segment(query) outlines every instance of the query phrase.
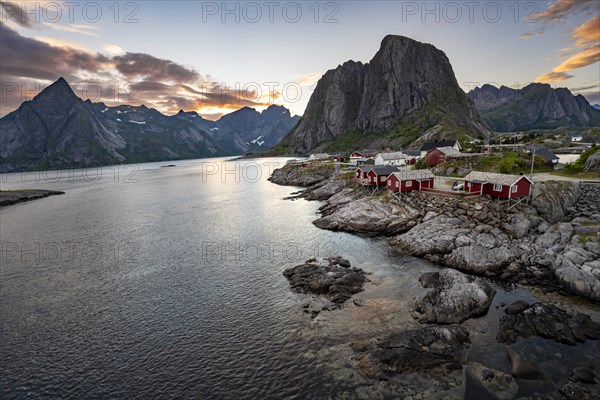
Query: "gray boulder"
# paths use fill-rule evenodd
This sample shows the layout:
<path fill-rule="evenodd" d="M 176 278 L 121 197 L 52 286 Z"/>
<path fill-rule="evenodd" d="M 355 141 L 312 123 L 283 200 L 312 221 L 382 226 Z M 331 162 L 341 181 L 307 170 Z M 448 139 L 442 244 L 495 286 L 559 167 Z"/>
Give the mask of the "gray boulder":
<path fill-rule="evenodd" d="M 421 282 L 434 289 L 426 294 L 424 298 L 415 303 L 414 314 L 421 322 L 443 324 L 453 324 L 460 323 L 470 318 L 481 316 L 486 314 L 496 293 L 494 289 L 480 279 L 472 277 L 451 269 L 445 269 L 434 275 L 422 276 Z"/>

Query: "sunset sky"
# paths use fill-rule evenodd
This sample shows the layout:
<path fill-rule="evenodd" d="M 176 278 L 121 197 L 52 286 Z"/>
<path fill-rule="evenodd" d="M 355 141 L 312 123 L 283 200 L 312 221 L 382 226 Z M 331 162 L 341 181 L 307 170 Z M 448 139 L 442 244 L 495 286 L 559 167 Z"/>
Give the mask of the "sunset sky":
<path fill-rule="evenodd" d="M 458 81 L 465 91 L 486 83 L 520 88 L 532 82 L 546 82 L 584 95 L 592 104 L 600 102 L 600 2 L 596 0 L 556 0 L 548 2 L 482 1 L 416 1 L 260 2 L 219 2 L 183 1 L 64 2 L 35 1 L 1 2 L 0 65 L 2 92 L 0 115 L 5 115 L 62 75 L 71 83 L 78 96 L 113 105 L 123 103 L 153 107 L 167 114 L 194 110 L 211 120 L 244 106 L 262 109 L 272 103 L 284 105 L 299 115 L 303 113 L 315 83 L 323 73 L 348 60 L 368 62 L 376 52 L 383 37 L 388 34 L 402 35 L 431 44 L 444 51 L 452 63 Z"/>

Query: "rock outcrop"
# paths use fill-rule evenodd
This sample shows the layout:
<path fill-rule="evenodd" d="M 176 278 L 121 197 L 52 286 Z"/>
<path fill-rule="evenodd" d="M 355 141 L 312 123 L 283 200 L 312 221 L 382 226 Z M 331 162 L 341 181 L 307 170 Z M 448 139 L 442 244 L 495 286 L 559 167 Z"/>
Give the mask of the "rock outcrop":
<path fill-rule="evenodd" d="M 390 376 L 416 371 L 429 371 L 433 370 L 444 372 L 462 368 L 465 361 L 466 351 L 470 345 L 470 338 L 468 329 L 461 325 L 449 325 L 443 326 L 427 325 L 416 329 L 394 333 L 383 338 L 362 342 L 356 342 L 351 345 L 356 354 L 358 365 L 369 378 L 384 379 Z"/>
<path fill-rule="evenodd" d="M 420 322 L 442 324 L 458 324 L 470 318 L 481 316 L 486 314 L 496 293 L 494 289 L 480 279 L 466 275 L 451 269 L 445 269 L 439 272 L 424 274 L 419 280 L 424 287 L 435 289 L 426 294 L 424 298 L 415 303 L 414 316 L 418 318 Z"/>
<path fill-rule="evenodd" d="M 531 199 L 531 205 L 536 209 L 540 216 L 550 223 L 554 223 L 564 221 L 567 217 L 568 209 L 574 206 L 578 201 L 582 190 L 580 186 L 572 182 L 564 181 L 549 181 L 535 184 L 533 187 Z"/>
<path fill-rule="evenodd" d="M 399 205 L 383 199 L 374 201 L 368 198 L 357 198 L 346 192 L 339 192 L 339 196 L 332 196 L 328 205 L 321 208 L 322 217 L 313 222 L 315 226 L 324 229 L 360 233 L 370 233 L 393 234 L 405 231 L 416 225 L 419 214 L 417 210 L 409 206 Z"/>
<path fill-rule="evenodd" d="M 584 170 L 590 172 L 599 172 L 600 174 L 600 150 L 599 150 L 587 158 L 584 168 Z"/>
<path fill-rule="evenodd" d="M 325 169 L 309 170 L 300 168 L 295 165 L 287 165 L 285 166 L 274 170 L 271 176 L 268 180 L 276 184 L 283 185 L 294 186 L 309 187 L 319 183 L 330 177 L 332 171 Z"/>
<path fill-rule="evenodd" d="M 549 84 L 533 83 L 521 89 L 514 89 L 503 86 L 499 88 L 486 84 L 469 92 L 469 97 L 473 100 L 483 119 L 494 131 L 503 132 L 537 129 L 550 129 L 558 127 L 595 126 L 600 126 L 600 111 L 592 107 L 583 95 L 574 96 L 567 88 L 552 88 Z"/>
<path fill-rule="evenodd" d="M 358 132 L 362 134 L 383 134 L 394 129 L 415 135 L 423 134 L 428 139 L 438 136 L 455 137 L 460 133 L 466 133 L 474 137 L 487 137 L 489 132 L 482 122 L 473 104 L 459 86 L 449 61 L 445 54 L 431 45 L 418 42 L 405 37 L 389 35 L 383 39 L 380 49 L 369 64 L 349 61 L 335 69 L 329 71 L 320 79 L 303 115 L 297 127 L 288 134 L 281 144 L 291 153 L 307 153 L 347 134 Z M 346 144 L 354 147 L 355 142 Z"/>
<path fill-rule="evenodd" d="M 351 267 L 348 261 L 340 257 L 335 257 L 327 260 L 327 265 L 321 265 L 315 260 L 309 260 L 304 264 L 292 268 L 286 269 L 283 273 L 288 280 L 290 284 L 291 289 L 299 293 L 310 293 L 323 296 L 332 302 L 338 304 L 344 303 L 355 294 L 362 291 L 366 278 L 363 270 Z"/>
<path fill-rule="evenodd" d="M 536 303 L 526 307 L 521 304 L 509 314 L 501 318 L 497 338 L 500 343 L 514 343 L 518 337 L 538 336 L 567 344 L 574 345 L 579 342 L 584 342 L 589 339 L 600 339 L 600 323 L 593 321 L 590 316 L 582 313 L 570 314 L 558 307 L 551 304 Z"/>
<path fill-rule="evenodd" d="M 600 392 L 600 371 L 593 366 L 587 365 L 575 368 L 567 381 L 563 384 L 559 390 L 559 394 L 566 400 L 590 400 L 597 399 Z"/>

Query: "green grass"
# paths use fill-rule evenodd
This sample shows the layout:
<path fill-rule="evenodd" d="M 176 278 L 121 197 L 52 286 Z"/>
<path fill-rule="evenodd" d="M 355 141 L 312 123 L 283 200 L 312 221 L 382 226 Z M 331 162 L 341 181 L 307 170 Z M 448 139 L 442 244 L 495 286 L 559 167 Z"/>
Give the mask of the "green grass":
<path fill-rule="evenodd" d="M 531 156 L 526 154 L 521 154 L 514 152 L 509 152 L 502 154 L 494 154 L 466 159 L 461 159 L 451 160 L 438 166 L 446 168 L 450 167 L 458 169 L 462 167 L 484 172 L 491 172 L 507 174 L 528 173 L 531 168 Z M 536 155 L 534 163 L 534 172 L 549 172 L 553 171 L 553 166 L 549 164 L 547 160 Z"/>
<path fill-rule="evenodd" d="M 564 168 L 562 172 L 563 172 L 564 176 L 580 176 L 581 174 L 585 174 L 584 169 L 586 163 L 588 158 L 595 153 L 599 148 L 595 145 L 594 145 L 588 149 L 589 150 L 584 151 L 576 161 L 572 163 L 567 163 Z M 599 175 L 595 172 L 596 177 Z"/>

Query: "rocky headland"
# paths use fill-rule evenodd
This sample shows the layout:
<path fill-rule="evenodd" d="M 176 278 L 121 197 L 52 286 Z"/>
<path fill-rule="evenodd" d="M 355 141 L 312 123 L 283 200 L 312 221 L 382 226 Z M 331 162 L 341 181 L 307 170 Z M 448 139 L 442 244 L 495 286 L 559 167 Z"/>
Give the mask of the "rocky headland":
<path fill-rule="evenodd" d="M 18 203 L 30 201 L 47 197 L 49 196 L 65 194 L 66 193 L 61 191 L 47 190 L 10 190 L 4 191 L 0 191 L 0 207 L 6 206 Z"/>
<path fill-rule="evenodd" d="M 342 178 L 329 169 L 325 172 L 317 170 L 305 171 L 297 167 L 287 167 L 275 171 L 270 179 L 273 183 L 306 187 L 296 196 L 312 200 L 326 201 L 320 208 L 321 216 L 313 222 L 318 228 L 355 233 L 386 235 L 392 250 L 427 259 L 443 266 L 508 282 L 543 286 L 547 290 L 564 290 L 596 301 L 600 300 L 600 210 L 598 206 L 600 186 L 583 185 L 568 181 L 552 181 L 536 183 L 529 203 L 511 208 L 487 197 L 465 198 L 435 195 L 415 191 L 402 195 L 401 200 L 394 199 L 384 190 L 373 196 L 367 196 L 350 180 Z"/>

